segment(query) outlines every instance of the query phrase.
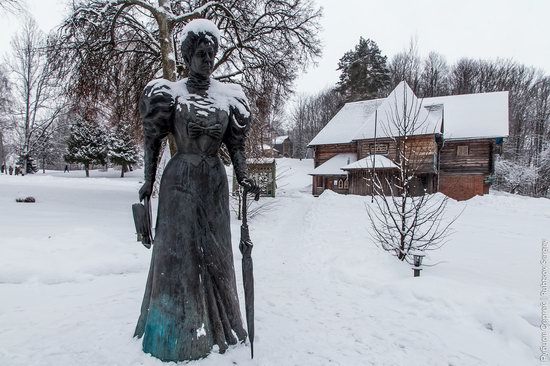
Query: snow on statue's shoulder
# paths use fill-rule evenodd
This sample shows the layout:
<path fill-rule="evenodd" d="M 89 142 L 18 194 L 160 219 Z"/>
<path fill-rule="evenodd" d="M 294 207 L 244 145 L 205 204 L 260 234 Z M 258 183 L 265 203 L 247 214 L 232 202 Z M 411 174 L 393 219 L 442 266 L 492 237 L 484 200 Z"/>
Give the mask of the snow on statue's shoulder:
<path fill-rule="evenodd" d="M 214 111 L 217 109 L 226 111 L 229 115 L 232 108 L 237 110 L 244 118 L 248 118 L 250 115 L 247 98 L 240 85 L 231 83 L 223 83 L 211 78 L 209 88 L 205 99 L 209 105 L 208 109 Z M 164 79 L 155 79 L 148 83 L 145 89 L 145 97 L 149 98 L 158 94 L 167 94 L 171 96 L 174 101 L 178 100 L 178 109 L 185 105 L 190 109 L 191 104 L 194 104 L 193 98 L 202 98 L 204 97 L 190 93 L 187 87 L 187 78 L 174 82 Z"/>
<path fill-rule="evenodd" d="M 182 35 L 180 41 L 182 42 L 185 40 L 189 33 L 193 33 L 197 34 L 204 33 L 213 35 L 217 39 L 218 45 L 220 42 L 220 32 L 217 26 L 211 21 L 207 19 L 195 19 L 190 22 L 184 27 L 182 31 Z"/>
<path fill-rule="evenodd" d="M 174 97 L 176 93 L 175 91 L 177 88 L 177 82 L 173 82 L 166 79 L 161 78 L 159 79 L 154 79 L 149 82 L 146 86 L 144 90 L 146 97 L 151 97 L 154 95 L 163 93 L 168 94 Z"/>
<path fill-rule="evenodd" d="M 250 115 L 248 104 L 248 100 L 241 86 L 237 84 L 231 83 L 223 83 L 218 81 L 212 78 L 208 92 L 209 96 L 220 101 L 225 100 L 229 107 L 237 108 L 240 113 L 245 117 L 249 117 Z"/>

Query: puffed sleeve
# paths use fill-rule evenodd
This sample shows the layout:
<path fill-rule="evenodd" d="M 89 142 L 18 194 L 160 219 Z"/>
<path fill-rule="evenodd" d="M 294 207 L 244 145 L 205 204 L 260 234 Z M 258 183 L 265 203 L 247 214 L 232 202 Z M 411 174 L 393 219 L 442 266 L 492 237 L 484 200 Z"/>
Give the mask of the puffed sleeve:
<path fill-rule="evenodd" d="M 170 86 L 166 84 L 166 81 L 151 82 L 145 89 L 140 100 L 139 111 L 143 121 L 144 137 L 144 175 L 146 181 L 154 182 L 156 173 L 157 163 L 162 141 L 171 131 L 173 126 L 174 98 Z"/>
<path fill-rule="evenodd" d="M 247 169 L 245 150 L 245 141 L 250 128 L 251 116 L 249 110 L 248 104 L 245 99 L 238 99 L 239 106 L 231 106 L 230 109 L 229 124 L 224 136 L 223 141 L 227 147 L 234 169 L 238 181 L 240 184 L 245 177 L 246 179 L 248 174 Z"/>

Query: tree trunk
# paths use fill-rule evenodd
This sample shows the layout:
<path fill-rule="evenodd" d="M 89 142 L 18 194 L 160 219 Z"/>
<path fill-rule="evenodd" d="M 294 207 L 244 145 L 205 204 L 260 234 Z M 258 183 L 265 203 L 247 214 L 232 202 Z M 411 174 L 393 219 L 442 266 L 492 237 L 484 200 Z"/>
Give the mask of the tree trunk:
<path fill-rule="evenodd" d="M 86 177 L 89 177 L 89 163 L 86 163 L 85 165 L 85 169 Z"/>
<path fill-rule="evenodd" d="M 156 19 L 159 29 L 159 37 L 161 49 L 161 61 L 164 79 L 172 81 L 176 81 L 176 70 L 175 53 L 173 37 L 173 24 L 164 13 L 160 12 L 156 15 Z M 169 134 L 168 141 L 171 155 L 174 156 L 177 150 L 173 136 Z M 158 0 L 159 7 L 168 10 L 170 9 L 169 0 Z"/>
<path fill-rule="evenodd" d="M 124 163 L 121 167 L 121 176 L 119 177 L 123 178 L 124 177 L 125 167 L 126 167 Z"/>

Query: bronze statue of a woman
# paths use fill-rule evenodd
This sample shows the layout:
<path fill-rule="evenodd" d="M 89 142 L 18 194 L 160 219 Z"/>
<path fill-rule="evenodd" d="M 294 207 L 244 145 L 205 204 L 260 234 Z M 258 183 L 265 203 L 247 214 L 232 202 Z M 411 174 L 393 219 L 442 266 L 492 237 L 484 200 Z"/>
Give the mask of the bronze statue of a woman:
<path fill-rule="evenodd" d="M 211 21 L 201 19 L 192 21 L 185 27 L 182 44 L 183 58 L 190 72 L 188 78 L 177 82 L 161 79 L 150 82 L 144 91 L 140 104 L 140 113 L 143 119 L 145 139 L 145 182 L 140 191 L 140 199 L 151 195 L 162 139 L 170 133 L 174 136 L 177 152 L 170 160 L 164 170 L 160 185 L 156 232 L 147 284 L 135 335 L 143 338 L 143 351 L 165 361 L 193 360 L 207 356 L 216 344 L 222 354 L 229 345 L 245 341 L 247 334 L 243 327 L 237 293 L 230 232 L 229 193 L 225 168 L 217 153 L 222 143 L 227 146 L 238 182 L 254 193 L 259 190 L 253 180 L 248 178 L 244 148 L 245 139 L 251 119 L 245 95 L 239 85 L 222 83 L 210 78 L 219 42 L 219 31 Z"/>

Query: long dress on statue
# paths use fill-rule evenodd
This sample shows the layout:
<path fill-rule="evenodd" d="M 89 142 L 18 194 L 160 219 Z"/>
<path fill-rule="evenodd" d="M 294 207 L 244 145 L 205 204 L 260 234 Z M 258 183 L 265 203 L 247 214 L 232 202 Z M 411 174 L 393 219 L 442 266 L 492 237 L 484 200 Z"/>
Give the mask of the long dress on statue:
<path fill-rule="evenodd" d="M 227 147 L 238 178 L 246 175 L 246 162 L 244 154 L 244 142 L 250 120 L 246 99 L 240 87 L 211 80 L 206 92 L 197 92 L 187 80 L 172 82 L 161 79 L 148 83 L 140 103 L 140 112 L 143 120 L 145 140 L 145 179 L 154 179 L 157 158 L 163 138 L 170 133 L 174 136 L 177 152 L 170 160 L 164 170 L 160 184 L 158 214 L 151 263 L 144 297 L 135 335 L 143 338 L 143 351 L 166 362 L 198 359 L 207 356 L 215 343 L 223 353 L 229 345 L 245 340 L 246 332 L 243 328 L 237 293 L 230 232 L 229 193 L 225 168 L 217 153 L 223 141 Z"/>

